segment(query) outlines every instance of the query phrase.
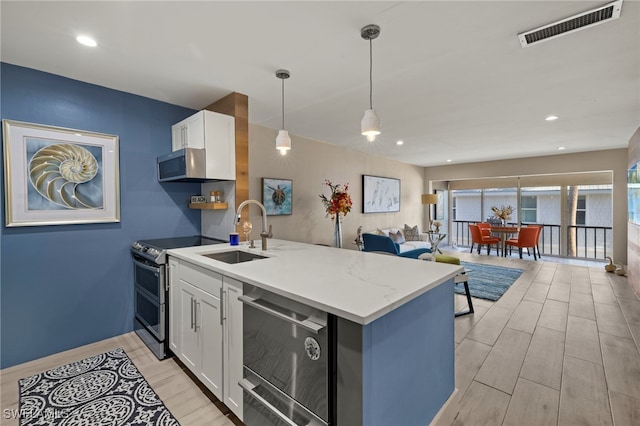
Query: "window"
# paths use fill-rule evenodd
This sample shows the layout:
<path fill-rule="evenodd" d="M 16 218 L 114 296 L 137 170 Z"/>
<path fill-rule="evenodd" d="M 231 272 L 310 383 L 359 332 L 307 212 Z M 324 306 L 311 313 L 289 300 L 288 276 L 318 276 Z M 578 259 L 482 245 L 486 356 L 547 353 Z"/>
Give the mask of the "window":
<path fill-rule="evenodd" d="M 579 195 L 578 197 L 576 213 L 576 225 L 585 225 L 586 223 L 586 195 Z"/>
<path fill-rule="evenodd" d="M 537 223 L 537 196 L 521 196 L 521 223 Z"/>
<path fill-rule="evenodd" d="M 457 198 L 453 197 L 452 202 L 452 219 L 455 220 L 456 220 L 456 214 Z"/>

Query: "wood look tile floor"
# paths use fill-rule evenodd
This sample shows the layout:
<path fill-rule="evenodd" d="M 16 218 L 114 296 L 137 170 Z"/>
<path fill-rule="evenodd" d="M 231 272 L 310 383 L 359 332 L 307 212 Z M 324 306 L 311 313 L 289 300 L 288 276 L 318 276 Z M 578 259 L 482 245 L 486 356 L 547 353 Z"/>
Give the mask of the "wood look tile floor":
<path fill-rule="evenodd" d="M 538 261 L 454 252 L 461 260 L 525 269 L 524 273 L 496 303 L 474 298 L 475 314 L 455 318 L 456 397 L 436 421 L 436 426 L 559 425 L 640 425 L 640 301 L 628 286 L 626 278 L 605 273 L 603 266 L 578 266 L 560 263 L 555 259 Z M 18 409 L 18 379 L 121 346 L 182 426 L 227 426 L 242 424 L 227 408 L 193 380 L 180 363 L 173 359 L 158 361 L 133 332 L 9 368 L 0 371 L 0 410 Z M 1 414 L 0 425 L 18 426 L 18 420 Z M 456 309 L 466 307 L 466 299 L 456 294 Z"/>
<path fill-rule="evenodd" d="M 10 413 L 18 411 L 18 380 L 67 363 L 73 362 L 117 348 L 122 347 L 143 376 L 182 426 L 230 426 L 242 424 L 233 413 L 207 390 L 199 386 L 184 369 L 184 366 L 173 358 L 159 361 L 134 332 L 126 334 L 15 366 L 0 371 L 0 425 L 5 426 L 18 426 L 19 420 Z"/>
<path fill-rule="evenodd" d="M 604 272 L 604 264 L 573 265 L 558 259 L 536 261 L 511 257 L 505 258 L 459 252 L 451 253 L 466 261 L 520 268 L 526 270 L 497 302 L 473 298 L 476 314 L 455 318 L 457 397 L 436 422 L 437 426 L 564 425 L 640 425 L 640 299 L 628 288 L 627 278 Z M 456 294 L 456 309 L 464 309 L 467 300 Z"/>

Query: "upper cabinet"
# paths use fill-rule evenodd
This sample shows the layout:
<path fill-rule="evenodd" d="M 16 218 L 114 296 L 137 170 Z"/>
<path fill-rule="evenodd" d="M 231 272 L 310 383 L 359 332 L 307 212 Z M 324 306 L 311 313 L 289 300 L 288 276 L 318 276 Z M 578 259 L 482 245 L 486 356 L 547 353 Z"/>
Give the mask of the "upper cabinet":
<path fill-rule="evenodd" d="M 172 126 L 172 151 L 188 148 L 205 149 L 206 157 L 206 178 L 215 179 L 235 180 L 235 121 L 234 117 L 206 110 L 202 110 Z"/>

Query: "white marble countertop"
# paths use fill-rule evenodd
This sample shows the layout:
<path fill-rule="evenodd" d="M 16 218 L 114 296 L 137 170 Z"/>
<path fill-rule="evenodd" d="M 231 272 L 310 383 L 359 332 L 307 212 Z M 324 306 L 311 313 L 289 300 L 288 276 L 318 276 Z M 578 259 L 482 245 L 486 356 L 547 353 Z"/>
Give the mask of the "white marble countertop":
<path fill-rule="evenodd" d="M 253 285 L 361 324 L 367 324 L 381 317 L 392 310 L 448 280 L 463 270 L 461 266 L 344 249 L 340 249 L 282 240 L 268 239 L 268 251 L 262 251 L 258 248 L 250 249 L 244 241 L 238 247 L 225 244 L 192 247 L 168 250 L 168 254 L 205 268 Z M 270 258 L 235 264 L 229 264 L 206 257 L 201 254 L 232 250 L 236 249 L 254 253 Z M 260 247 L 259 239 L 255 244 Z"/>

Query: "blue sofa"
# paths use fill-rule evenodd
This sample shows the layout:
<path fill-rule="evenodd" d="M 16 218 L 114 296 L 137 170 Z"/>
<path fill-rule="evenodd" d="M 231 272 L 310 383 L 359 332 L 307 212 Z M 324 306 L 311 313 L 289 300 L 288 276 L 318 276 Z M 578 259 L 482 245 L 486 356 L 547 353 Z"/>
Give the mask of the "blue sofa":
<path fill-rule="evenodd" d="M 363 252 L 382 252 L 404 257 L 417 259 L 422 254 L 427 253 L 431 253 L 431 249 L 427 248 L 420 248 L 401 252 L 400 249 L 399 244 L 395 242 L 388 236 L 380 235 L 369 233 L 362 234 L 364 246 Z"/>

